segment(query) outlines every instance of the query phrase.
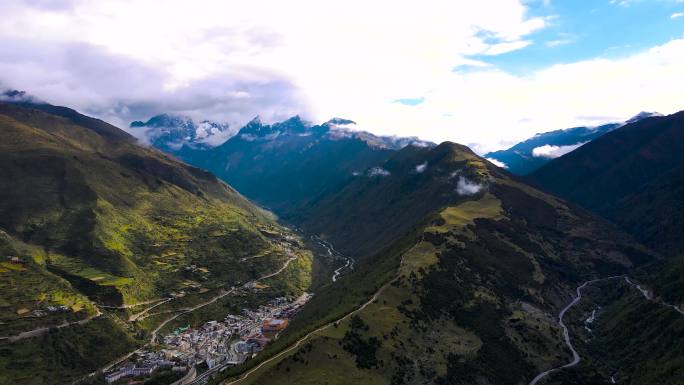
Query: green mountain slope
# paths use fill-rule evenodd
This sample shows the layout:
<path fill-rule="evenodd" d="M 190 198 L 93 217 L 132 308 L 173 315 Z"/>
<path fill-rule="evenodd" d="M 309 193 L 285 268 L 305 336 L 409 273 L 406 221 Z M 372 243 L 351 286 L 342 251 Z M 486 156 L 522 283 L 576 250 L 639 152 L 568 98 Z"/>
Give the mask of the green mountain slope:
<path fill-rule="evenodd" d="M 679 219 L 684 213 L 684 111 L 669 116 L 648 118 L 622 127 L 560 158 L 554 160 L 531 175 L 534 183 L 569 200 L 576 202 L 618 224 L 645 244 L 670 257 L 665 263 L 652 265 L 641 276 L 657 294 L 674 303 L 684 303 L 684 223 Z"/>
<path fill-rule="evenodd" d="M 582 354 L 587 358 L 579 367 L 556 378 L 553 383 L 590 384 L 613 376 L 619 383 L 649 384 L 656 382 L 676 384 L 684 381 L 681 357 L 682 347 L 671 342 L 681 334 L 684 321 L 682 315 L 669 307 L 657 304 L 664 301 L 681 307 L 684 302 L 684 227 L 679 219 L 684 212 L 684 112 L 669 116 L 648 118 L 622 127 L 560 158 L 554 160 L 531 175 L 533 181 L 544 188 L 596 212 L 621 226 L 641 241 L 664 254 L 667 258 L 645 266 L 634 274 L 654 300 L 649 302 L 633 290 L 610 288 L 595 292 L 576 314 L 574 331 Z M 592 333 L 585 332 L 582 321 L 596 308 L 596 325 Z"/>
<path fill-rule="evenodd" d="M 115 127 L 65 108 L 42 104 L 22 104 L 0 103 L 0 231 L 0 323 L 0 383 L 61 383 L 92 370 L 146 340 L 156 323 L 151 321 L 135 324 L 127 324 L 128 311 L 109 311 L 105 306 L 131 305 L 180 293 L 185 295 L 179 306 L 195 304 L 214 296 L 225 288 L 277 270 L 295 252 L 303 263 L 291 263 L 292 269 L 302 269 L 290 281 L 273 283 L 284 293 L 299 293 L 310 281 L 310 256 L 288 230 L 277 225 L 270 214 L 256 207 L 212 174 L 181 163 L 155 150 L 138 146 L 132 137 Z M 3 339 L 34 329 L 80 320 L 85 323 L 14 342 Z M 45 348 L 45 355 L 30 354 Z M 257 254 L 264 258 L 241 259 Z M 64 305 L 61 311 L 45 310 Z"/>
<path fill-rule="evenodd" d="M 450 143 L 445 143 L 433 148 L 408 146 L 395 153 L 386 161 L 356 177 L 338 190 L 321 196 L 289 219 L 310 232 L 320 234 L 331 241 L 340 250 L 354 256 L 365 256 L 373 254 L 411 230 L 430 213 L 440 208 L 464 199 L 456 191 L 458 183 L 472 183 L 473 188 L 487 182 L 488 172 L 482 160 L 466 147 Z"/>
<path fill-rule="evenodd" d="M 558 130 L 535 134 L 533 137 L 516 144 L 508 149 L 491 152 L 483 156 L 489 159 L 494 159 L 503 163 L 508 171 L 517 175 L 526 175 L 536 170 L 553 159 L 553 156 L 536 153 L 536 151 L 545 149 L 559 151 L 566 153 L 619 127 L 621 125 L 616 123 L 612 123 L 596 127 L 577 127 Z"/>
<path fill-rule="evenodd" d="M 544 188 L 560 196 L 580 204 L 620 224 L 649 245 L 667 254 L 676 254 L 684 251 L 684 227 L 677 219 L 684 211 L 684 199 L 681 181 L 684 174 L 684 112 L 668 116 L 648 118 L 622 127 L 599 138 L 564 156 L 554 160 L 531 175 L 533 181 Z"/>
<path fill-rule="evenodd" d="M 326 289 L 322 289 L 273 348 L 271 354 L 299 340 L 299 344 L 263 364 L 236 383 L 243 384 L 420 384 L 526 384 L 539 372 L 571 360 L 554 315 L 565 305 L 577 284 L 591 278 L 622 273 L 653 259 L 654 255 L 609 224 L 588 213 L 529 186 L 461 146 L 445 142 L 432 150 L 406 149 L 383 165 L 383 169 L 351 183 L 336 196 L 317 208 L 322 213 L 335 212 L 336 223 L 326 221 L 324 213 L 309 225 L 363 257 L 357 270 Z M 376 248 L 365 245 L 373 235 L 391 243 Z M 405 223 L 386 231 L 382 228 L 392 221 Z M 354 196 L 357 203 L 348 207 Z M 338 236 L 339 228 L 347 230 Z"/>
<path fill-rule="evenodd" d="M 348 129 L 354 122 L 342 119 L 335 119 L 320 125 L 312 125 L 297 116 L 272 125 L 264 124 L 257 119 L 250 122 L 234 136 L 221 145 L 214 147 L 187 144 L 174 148 L 166 143 L 153 142 L 158 148 L 168 151 L 192 165 L 208 170 L 233 186 L 244 195 L 286 217 L 306 207 L 312 199 L 333 191 L 343 185 L 355 174 L 384 161 L 397 149 L 409 143 L 429 144 L 413 138 L 398 138 L 380 137 L 364 132 Z"/>

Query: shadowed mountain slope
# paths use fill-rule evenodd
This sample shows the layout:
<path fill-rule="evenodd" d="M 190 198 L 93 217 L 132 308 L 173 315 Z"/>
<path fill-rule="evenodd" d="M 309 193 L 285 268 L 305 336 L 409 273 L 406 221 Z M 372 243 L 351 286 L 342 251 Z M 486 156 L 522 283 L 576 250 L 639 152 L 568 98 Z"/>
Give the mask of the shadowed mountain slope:
<path fill-rule="evenodd" d="M 343 384 L 347 383 L 400 384 L 455 384 L 468 383 L 525 384 L 541 371 L 567 362 L 571 359 L 554 315 L 566 304 L 578 283 L 589 279 L 623 273 L 657 257 L 613 226 L 587 212 L 529 186 L 460 145 L 444 143 L 432 149 L 405 148 L 376 169 L 371 169 L 336 193 L 316 203 L 312 218 L 304 221 L 304 226 L 328 236 L 335 244 L 361 256 L 357 270 L 327 288 L 322 289 L 294 322 L 291 328 L 272 348 L 274 352 L 302 337 L 308 329 L 322 328 L 300 341 L 299 345 L 251 373 L 241 384 Z"/>
<path fill-rule="evenodd" d="M 684 213 L 684 111 L 667 117 L 653 117 L 626 125 L 560 158 L 554 160 L 531 175 L 533 181 L 547 190 L 596 212 L 621 225 L 647 244 L 667 254 L 678 254 L 684 251 L 684 222 L 678 220 Z"/>
<path fill-rule="evenodd" d="M 354 122 L 337 118 L 321 125 L 312 125 L 296 116 L 285 121 L 269 125 L 261 123 L 258 119 L 253 120 L 223 144 L 212 148 L 185 145 L 180 148 L 169 150 L 172 154 L 189 163 L 212 172 L 233 186 L 244 195 L 278 213 L 287 216 L 307 206 L 312 199 L 335 190 L 356 174 L 384 161 L 396 150 L 408 144 L 431 145 L 414 138 L 397 138 L 376 136 L 365 132 L 352 130 Z M 165 151 L 170 149 L 161 146 Z"/>

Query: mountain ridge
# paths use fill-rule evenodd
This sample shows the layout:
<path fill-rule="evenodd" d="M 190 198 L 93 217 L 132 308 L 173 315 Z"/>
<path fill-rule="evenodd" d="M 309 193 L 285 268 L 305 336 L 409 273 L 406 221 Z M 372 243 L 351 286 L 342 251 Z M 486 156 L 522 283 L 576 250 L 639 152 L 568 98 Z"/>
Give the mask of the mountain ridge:
<path fill-rule="evenodd" d="M 592 127 L 585 126 L 555 130 L 536 134 L 532 137 L 516 144 L 508 149 L 486 153 L 484 157 L 496 160 L 514 174 L 523 175 L 530 174 L 553 159 L 561 156 L 626 124 L 633 123 L 646 118 L 663 115 L 656 112 L 647 112 L 643 111 L 622 123 L 610 123 Z"/>
<path fill-rule="evenodd" d="M 0 130 L 4 139 L 0 144 L 0 255 L 0 320 L 3 330 L 0 340 L 0 382 L 34 384 L 70 383 L 148 342 L 152 333 L 166 319 L 157 317 L 140 322 L 131 322 L 132 305 L 164 300 L 167 312 L 205 302 L 207 296 L 216 296 L 230 287 L 277 270 L 282 266 L 288 267 L 288 278 L 274 278 L 267 295 L 299 295 L 311 282 L 311 256 L 293 233 L 276 223 L 273 215 L 254 205 L 235 190 L 209 172 L 185 164 L 153 148 L 139 146 L 135 138 L 115 127 L 67 108 L 43 104 L 0 102 Z M 211 313 L 193 314 L 193 322 L 206 321 Z M 244 259 L 259 254 L 262 258 Z"/>
<path fill-rule="evenodd" d="M 257 118 L 249 122 L 235 135 L 222 144 L 212 148 L 191 148 L 185 145 L 179 149 L 171 149 L 170 153 L 189 163 L 212 172 L 258 203 L 284 216 L 306 206 L 310 200 L 337 188 L 358 173 L 362 173 L 381 162 L 397 149 L 412 144 L 431 147 L 431 143 L 412 138 L 383 137 L 350 128 L 356 123 L 348 119 L 334 118 L 320 125 L 313 125 L 296 116 L 284 121 L 266 125 Z"/>
<path fill-rule="evenodd" d="M 653 260 L 656 256 L 609 223 L 585 211 L 527 185 L 522 180 L 479 157 L 465 146 L 444 142 L 433 148 L 406 147 L 380 165 L 388 173 L 360 176 L 302 216 L 314 218 L 302 228 L 325 235 L 340 249 L 356 255 L 358 269 L 339 279 L 337 285 L 322 289 L 294 323 L 291 333 L 332 322 L 288 352 L 251 373 L 241 384 L 319 383 L 321 370 L 326 373 L 325 381 L 331 384 L 356 383 L 393 384 L 426 383 L 523 383 L 542 370 L 556 366 L 571 356 L 562 343 L 562 333 L 552 314 L 560 309 L 577 283 L 592 277 L 613 275 Z M 306 331 L 291 335 L 286 331 L 280 346 Z M 369 227 L 368 218 L 374 218 L 375 227 Z M 464 184 L 478 187 L 458 190 Z M 350 316 L 337 321 L 344 313 Z"/>

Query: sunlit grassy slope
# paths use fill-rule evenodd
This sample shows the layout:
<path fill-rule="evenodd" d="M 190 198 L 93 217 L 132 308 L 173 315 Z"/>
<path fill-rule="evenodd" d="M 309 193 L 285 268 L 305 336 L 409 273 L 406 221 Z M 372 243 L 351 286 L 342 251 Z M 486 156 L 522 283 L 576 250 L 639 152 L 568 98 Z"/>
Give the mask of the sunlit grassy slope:
<path fill-rule="evenodd" d="M 62 107 L 0 103 L 0 235 L 0 338 L 43 326 L 51 326 L 92 316 L 100 309 L 106 315 L 85 325 L 73 327 L 83 332 L 83 338 L 73 339 L 70 327 L 42 337 L 11 343 L 0 340 L 0 370 L 7 379 L 27 384 L 58 383 L 45 380 L 48 372 L 64 381 L 94 369 L 146 340 L 148 332 L 164 319 L 151 319 L 134 325 L 126 322 L 130 311 L 107 310 L 107 306 L 130 305 L 184 292 L 185 298 L 169 303 L 165 310 L 204 302 L 222 290 L 277 270 L 294 253 L 299 257 L 282 275 L 288 279 L 273 278 L 270 290 L 263 295 L 299 295 L 311 282 L 311 256 L 293 234 L 277 224 L 271 214 L 258 208 L 211 174 L 179 162 L 155 150 L 141 147 L 126 133 L 112 126 Z M 222 314 L 220 300 L 214 308 L 203 309 L 191 318 L 194 324 Z M 38 349 L 47 337 L 55 352 L 29 358 L 31 349 Z M 66 305 L 69 311 L 38 315 L 34 313 L 55 305 Z M 110 344 L 111 350 L 106 354 L 97 353 L 95 344 Z M 18 257 L 19 263 L 11 263 L 9 257 Z M 104 337 L 109 332 L 117 343 Z M 32 377 L 27 368 L 36 371 Z"/>

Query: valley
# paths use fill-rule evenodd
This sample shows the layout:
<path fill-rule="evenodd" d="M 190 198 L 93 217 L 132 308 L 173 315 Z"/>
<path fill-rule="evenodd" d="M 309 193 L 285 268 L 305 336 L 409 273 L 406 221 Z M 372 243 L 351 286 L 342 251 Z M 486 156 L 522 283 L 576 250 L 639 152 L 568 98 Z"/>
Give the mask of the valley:
<path fill-rule="evenodd" d="M 96 385 L 127 382 L 202 384 L 392 384 L 592 384 L 600 381 L 646 383 L 656 372 L 643 366 L 666 368 L 673 381 L 681 376 L 673 356 L 679 348 L 665 347 L 669 332 L 680 329 L 682 309 L 676 290 L 661 294 L 660 286 L 678 287 L 680 276 L 663 283 L 654 279 L 678 259 L 669 259 L 670 246 L 653 251 L 621 227 L 545 190 L 543 176 L 566 157 L 550 161 L 528 179 L 515 176 L 462 145 L 448 142 L 436 145 L 409 138 L 386 138 L 349 130 L 350 120 L 335 119 L 317 126 L 295 118 L 268 126 L 254 120 L 221 146 L 193 145 L 194 138 L 175 134 L 168 139 L 188 138 L 180 148 L 165 141 L 166 127 L 154 126 L 160 149 L 175 152 L 193 166 L 150 148 L 141 147 L 119 129 L 69 110 L 47 105 L 0 103 L 0 124 L 15 137 L 0 158 L 17 184 L 0 190 L 3 212 L 0 249 L 7 259 L 1 266 L 5 291 L 1 301 L 0 380 L 31 385 L 53 384 Z M 670 117 L 649 117 L 615 128 L 575 151 L 585 151 L 622 132 Z M 283 182 L 319 166 L 325 157 L 328 163 L 297 184 Z M 200 167 L 223 167 L 222 181 Z M 631 341 L 644 341 L 635 360 Z M 40 199 L 31 193 L 36 185 L 45 186 Z M 229 186 L 234 183 L 246 190 L 246 197 Z M 263 178 L 262 170 L 274 168 L 272 177 Z M 662 326 L 656 331 L 643 323 L 648 321 Z"/>
<path fill-rule="evenodd" d="M 576 295 L 570 303 L 563 308 L 559 314 L 558 319 L 559 324 L 563 330 L 564 338 L 566 344 L 573 354 L 573 358 L 571 362 L 562 366 L 547 370 L 537 375 L 528 385 L 536 385 L 555 372 L 565 369 L 577 366 L 581 362 L 581 357 L 572 344 L 571 339 L 570 332 L 563 319 L 566 313 L 574 306 L 582 300 L 582 291 L 589 285 L 610 280 L 620 280 L 624 279 L 625 283 L 640 293 L 646 301 L 654 301 L 648 290 L 644 289 L 638 284 L 634 283 L 627 275 L 623 276 L 616 276 L 596 279 L 584 282 L 576 290 Z M 658 302 L 659 305 L 671 308 L 682 315 L 684 315 L 684 312 L 677 306 L 666 303 Z M 596 310 L 592 310 L 591 316 L 585 320 L 585 324 L 594 322 L 596 318 Z M 610 376 L 611 383 L 616 383 L 614 376 Z M 586 330 L 591 333 L 591 330 L 585 326 Z"/>
<path fill-rule="evenodd" d="M 684 0 L 285 1 L 89 0 L 0 0 L 0 217 L 0 385 L 684 385 L 684 24 Z"/>

